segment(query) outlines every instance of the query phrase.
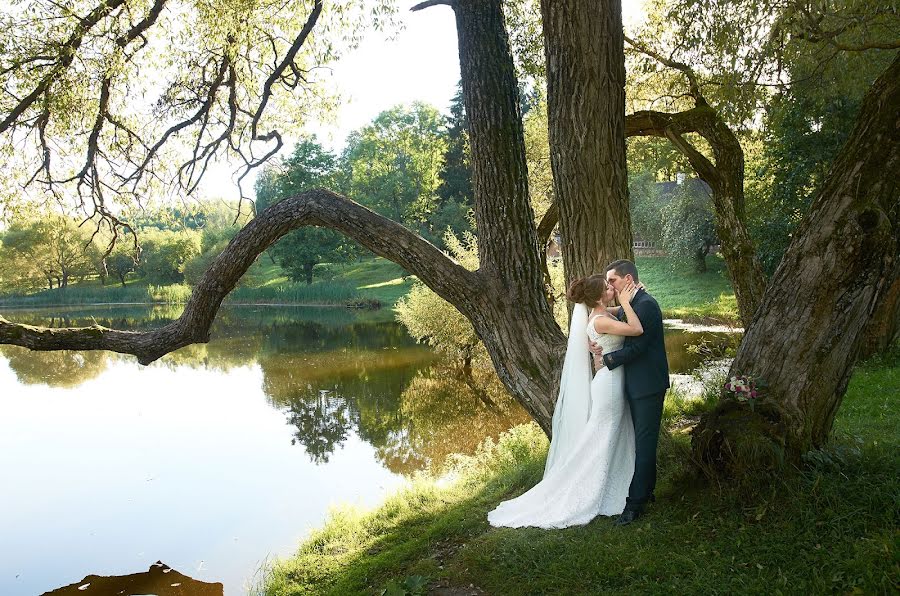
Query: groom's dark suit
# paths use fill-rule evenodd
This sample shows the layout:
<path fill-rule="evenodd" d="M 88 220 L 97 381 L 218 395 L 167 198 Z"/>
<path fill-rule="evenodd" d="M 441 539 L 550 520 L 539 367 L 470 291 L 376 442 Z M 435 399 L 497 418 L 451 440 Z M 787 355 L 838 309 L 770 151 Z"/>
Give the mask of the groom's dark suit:
<path fill-rule="evenodd" d="M 625 395 L 628 401 L 634 426 L 636 451 L 635 470 L 625 508 L 641 512 L 654 490 L 656 481 L 656 453 L 665 393 L 670 385 L 663 333 L 662 313 L 656 300 L 641 289 L 630 302 L 639 318 L 644 331 L 640 336 L 626 338 L 622 349 L 603 356 L 604 363 L 611 370 L 625 364 Z"/>

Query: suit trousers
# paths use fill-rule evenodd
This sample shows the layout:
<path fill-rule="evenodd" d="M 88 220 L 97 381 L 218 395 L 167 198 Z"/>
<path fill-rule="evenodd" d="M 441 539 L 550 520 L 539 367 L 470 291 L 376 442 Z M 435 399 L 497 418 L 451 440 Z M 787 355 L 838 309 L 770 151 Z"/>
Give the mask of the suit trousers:
<path fill-rule="evenodd" d="M 629 489 L 629 494 L 626 501 L 626 510 L 642 511 L 655 490 L 656 478 L 657 449 L 665 391 L 658 393 L 634 398 L 627 396 L 635 432 L 635 445 L 636 449 L 635 470 Z"/>

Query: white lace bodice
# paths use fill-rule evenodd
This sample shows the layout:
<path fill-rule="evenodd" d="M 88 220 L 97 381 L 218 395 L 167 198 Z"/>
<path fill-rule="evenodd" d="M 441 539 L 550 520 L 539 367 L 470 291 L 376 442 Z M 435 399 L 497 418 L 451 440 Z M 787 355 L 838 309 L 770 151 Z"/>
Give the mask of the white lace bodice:
<path fill-rule="evenodd" d="M 593 316 L 589 319 L 587 327 L 587 334 L 590 341 L 599 343 L 603 350 L 604 355 L 621 349 L 624 343 L 624 336 L 602 333 L 598 333 L 594 326 L 595 319 L 600 316 L 609 316 L 601 313 Z"/>

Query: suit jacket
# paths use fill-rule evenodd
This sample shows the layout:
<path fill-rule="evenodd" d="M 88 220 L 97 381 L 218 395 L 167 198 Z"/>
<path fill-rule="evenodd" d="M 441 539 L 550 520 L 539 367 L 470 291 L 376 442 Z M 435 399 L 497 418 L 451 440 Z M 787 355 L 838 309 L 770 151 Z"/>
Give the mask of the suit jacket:
<path fill-rule="evenodd" d="M 654 298 L 641 289 L 631 301 L 632 307 L 639 318 L 644 331 L 640 336 L 626 337 L 622 349 L 603 356 L 604 363 L 611 370 L 625 364 L 625 385 L 626 395 L 630 400 L 664 392 L 670 386 L 668 366 L 663 335 L 662 313 L 658 304 Z"/>

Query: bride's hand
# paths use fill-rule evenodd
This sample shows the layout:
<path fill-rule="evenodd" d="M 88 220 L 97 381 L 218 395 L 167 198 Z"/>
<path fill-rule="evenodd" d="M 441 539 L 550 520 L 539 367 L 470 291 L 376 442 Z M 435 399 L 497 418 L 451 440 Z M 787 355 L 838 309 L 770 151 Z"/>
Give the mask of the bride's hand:
<path fill-rule="evenodd" d="M 620 303 L 630 303 L 634 297 L 634 296 L 640 288 L 633 283 L 631 283 L 626 286 L 618 296 Z"/>

